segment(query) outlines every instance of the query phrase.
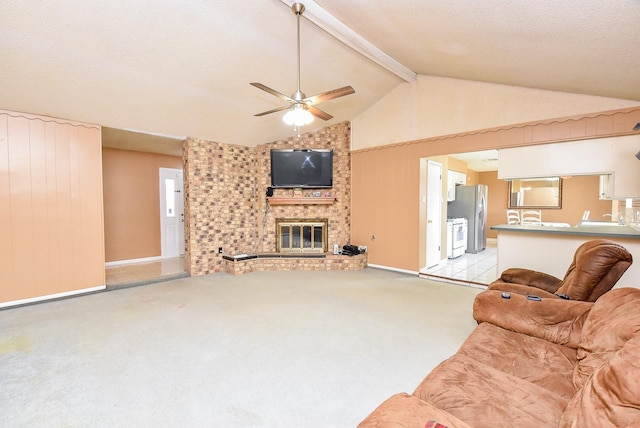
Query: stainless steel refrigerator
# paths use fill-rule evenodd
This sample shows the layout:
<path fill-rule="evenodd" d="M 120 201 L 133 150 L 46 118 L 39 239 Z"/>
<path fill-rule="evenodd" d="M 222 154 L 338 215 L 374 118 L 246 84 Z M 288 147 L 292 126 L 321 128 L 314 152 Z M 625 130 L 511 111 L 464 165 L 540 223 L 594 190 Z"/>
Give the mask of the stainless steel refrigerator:
<path fill-rule="evenodd" d="M 467 252 L 472 253 L 477 253 L 486 249 L 486 223 L 488 186 L 479 184 L 471 186 L 456 186 L 455 200 L 448 203 L 447 217 L 462 217 L 468 220 L 467 242 L 468 240 Z"/>

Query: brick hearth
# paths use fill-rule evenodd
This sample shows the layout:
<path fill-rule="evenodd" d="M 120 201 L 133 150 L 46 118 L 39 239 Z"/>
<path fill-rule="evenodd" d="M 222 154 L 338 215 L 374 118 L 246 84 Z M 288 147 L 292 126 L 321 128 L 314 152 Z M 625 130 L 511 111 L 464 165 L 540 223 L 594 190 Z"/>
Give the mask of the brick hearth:
<path fill-rule="evenodd" d="M 227 256 L 224 257 L 226 271 L 231 274 L 241 274 L 260 271 L 283 270 L 360 270 L 365 268 L 367 264 L 367 259 L 366 254 L 362 254 L 354 256 L 348 256 L 328 254 L 299 256 L 301 255 L 262 254 L 239 258 L 235 258 Z"/>

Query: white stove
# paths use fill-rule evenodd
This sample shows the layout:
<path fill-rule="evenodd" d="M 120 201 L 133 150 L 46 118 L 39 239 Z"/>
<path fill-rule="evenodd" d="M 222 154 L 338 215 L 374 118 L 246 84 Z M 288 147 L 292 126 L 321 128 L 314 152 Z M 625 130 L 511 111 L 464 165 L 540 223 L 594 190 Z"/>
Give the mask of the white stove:
<path fill-rule="evenodd" d="M 449 218 L 447 221 L 448 231 L 450 236 L 448 232 L 448 242 L 447 243 L 448 247 L 447 256 L 450 258 L 457 258 L 464 254 L 467 249 L 467 244 L 468 222 L 466 218 L 457 217 L 459 218 Z"/>

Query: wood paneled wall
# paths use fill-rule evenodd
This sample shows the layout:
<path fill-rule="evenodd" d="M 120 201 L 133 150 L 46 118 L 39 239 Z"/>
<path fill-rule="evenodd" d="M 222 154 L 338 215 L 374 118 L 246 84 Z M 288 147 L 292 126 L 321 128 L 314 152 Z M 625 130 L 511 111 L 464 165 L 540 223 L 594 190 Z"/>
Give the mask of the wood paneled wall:
<path fill-rule="evenodd" d="M 5 111 L 0 111 L 0 303 L 17 302 L 48 296 L 62 295 L 105 286 L 101 158 L 101 139 L 99 126 Z"/>
<path fill-rule="evenodd" d="M 630 134 L 634 125 L 640 121 L 640 107 L 507 126 L 459 134 L 431 138 L 354 151 L 352 157 L 352 225 L 351 243 L 358 245 L 368 245 L 368 260 L 370 264 L 417 272 L 424 263 L 424 250 L 420 243 L 425 234 L 426 219 L 421 219 L 421 214 L 420 179 L 420 158 L 490 149 L 549 143 Z"/>

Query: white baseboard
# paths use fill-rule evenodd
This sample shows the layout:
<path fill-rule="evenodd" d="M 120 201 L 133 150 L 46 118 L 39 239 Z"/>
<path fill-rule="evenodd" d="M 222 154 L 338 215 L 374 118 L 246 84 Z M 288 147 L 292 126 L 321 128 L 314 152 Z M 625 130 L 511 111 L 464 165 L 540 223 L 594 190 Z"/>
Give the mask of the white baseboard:
<path fill-rule="evenodd" d="M 134 259 L 124 260 L 108 262 L 105 263 L 105 267 L 108 267 L 121 265 L 137 263 L 150 262 L 162 260 L 162 256 L 155 256 L 153 257 L 142 258 Z"/>
<path fill-rule="evenodd" d="M 54 299 L 89 293 L 99 291 L 106 289 L 105 284 L 100 286 L 94 287 L 84 289 L 65 292 L 48 295 L 25 299 L 7 302 L 0 303 L 0 308 L 2 308 L 33 303 Z"/>
<path fill-rule="evenodd" d="M 366 267 L 369 267 L 386 270 L 409 274 L 418 275 L 419 273 L 420 272 L 408 270 L 391 267 L 379 265 L 372 264 L 368 263 Z"/>

